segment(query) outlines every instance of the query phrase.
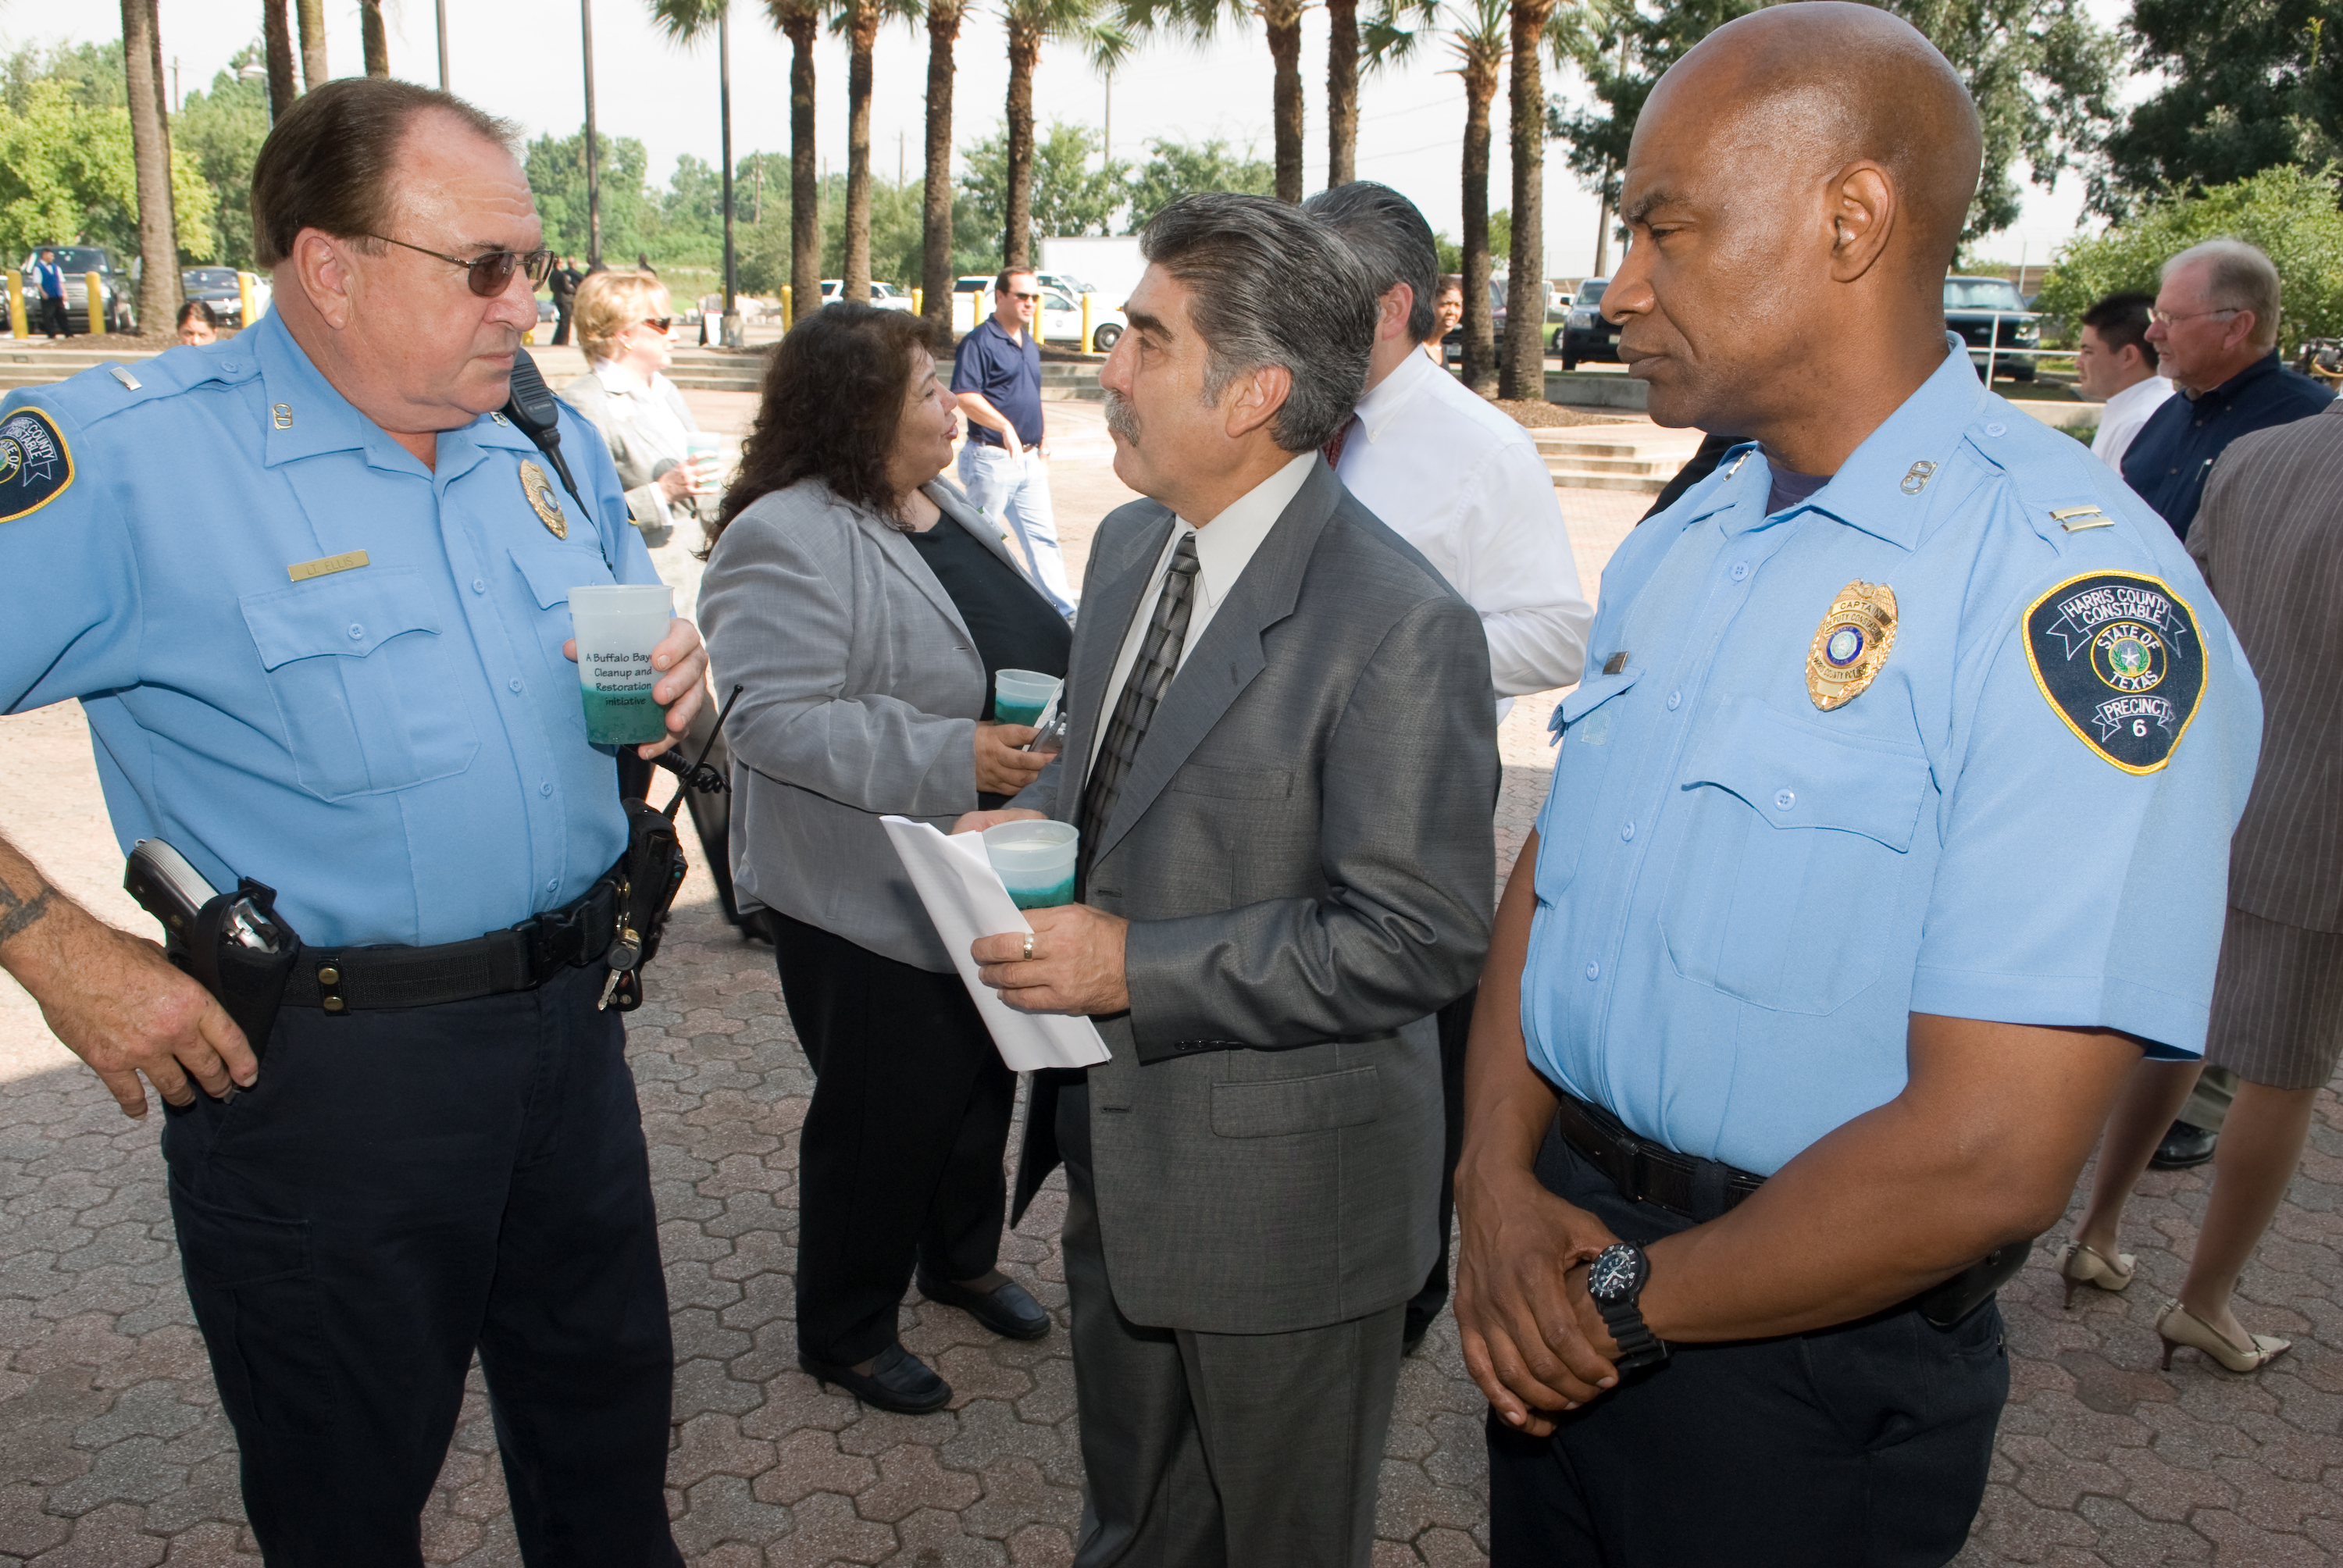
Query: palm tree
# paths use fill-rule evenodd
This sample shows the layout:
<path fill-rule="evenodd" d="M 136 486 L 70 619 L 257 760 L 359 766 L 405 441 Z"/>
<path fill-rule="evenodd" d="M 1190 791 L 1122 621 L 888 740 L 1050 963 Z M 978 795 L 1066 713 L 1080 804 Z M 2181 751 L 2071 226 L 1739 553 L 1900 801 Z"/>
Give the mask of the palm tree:
<path fill-rule="evenodd" d="M 873 81 L 873 48 L 882 18 L 880 0 L 837 0 L 832 26 L 849 39 L 849 128 L 844 235 L 845 254 L 840 298 L 866 303 L 869 298 L 870 221 L 870 125 Z"/>
<path fill-rule="evenodd" d="M 361 26 L 362 55 L 366 75 L 376 77 L 387 77 L 389 74 L 386 28 L 381 9 L 381 0 L 358 0 Z"/>
<path fill-rule="evenodd" d="M 1361 57 L 1361 41 L 1357 0 L 1326 0 L 1329 25 L 1327 95 L 1329 140 L 1328 188 L 1332 188 L 1354 180 Z"/>
<path fill-rule="evenodd" d="M 166 113 L 156 0 L 122 0 L 124 53 L 137 198 L 140 262 L 138 319 L 142 331 L 151 334 L 168 329 L 177 311 L 180 293 Z M 89 328 L 93 335 L 105 330 L 103 301 L 94 290 L 89 301 Z"/>
<path fill-rule="evenodd" d="M 1279 199 L 1298 203 L 1304 193 L 1303 156 L 1304 104 L 1300 72 L 1301 24 L 1307 0 L 1120 0 L 1123 27 L 1133 35 L 1143 30 L 1169 31 L 1200 44 L 1215 37 L 1222 21 L 1257 16 L 1263 25 L 1273 65 L 1273 135 L 1274 189 Z"/>
<path fill-rule="evenodd" d="M 1401 5 L 1389 5 L 1370 21 L 1366 32 L 1367 58 L 1373 65 L 1408 56 L 1417 45 L 1422 28 L 1444 19 L 1450 30 L 1449 45 L 1467 96 L 1463 156 L 1463 381 L 1474 390 L 1487 396 L 1496 386 L 1495 345 L 1491 307 L 1488 186 L 1491 138 L 1490 109 L 1510 45 L 1510 0 L 1474 0 L 1443 8 L 1439 0 L 1415 0 Z"/>
<path fill-rule="evenodd" d="M 955 45 L 966 9 L 966 0 L 928 0 L 924 15 L 930 45 L 926 108 L 921 284 L 923 313 L 941 342 L 950 342 L 952 327 L 952 240 L 951 126 Z"/>
<path fill-rule="evenodd" d="M 285 0 L 263 0 L 264 57 L 266 62 L 270 117 L 272 125 L 287 112 L 299 93 L 295 73 L 291 27 Z"/>
<path fill-rule="evenodd" d="M 815 114 L 815 71 L 812 53 L 821 19 L 820 0 L 763 0 L 769 18 L 792 44 L 791 92 L 791 246 L 790 286 L 794 309 L 809 310 L 819 303 L 820 259 Z M 729 7 L 729 0 L 649 0 L 651 15 L 675 40 L 687 41 L 700 35 Z"/>
<path fill-rule="evenodd" d="M 296 5 L 303 86 L 305 91 L 314 91 L 329 78 L 323 0 L 296 0 Z"/>
<path fill-rule="evenodd" d="M 1043 43 L 1052 37 L 1082 45 L 1095 68 L 1109 72 L 1127 55 L 1132 44 L 1125 27 L 1102 14 L 1100 0 L 1009 0 L 1003 15 L 1007 25 L 1010 73 L 1005 109 L 1007 194 L 1003 245 L 1004 267 L 1014 268 L 1031 266 L 1031 194 L 1034 152 L 1032 80 Z"/>

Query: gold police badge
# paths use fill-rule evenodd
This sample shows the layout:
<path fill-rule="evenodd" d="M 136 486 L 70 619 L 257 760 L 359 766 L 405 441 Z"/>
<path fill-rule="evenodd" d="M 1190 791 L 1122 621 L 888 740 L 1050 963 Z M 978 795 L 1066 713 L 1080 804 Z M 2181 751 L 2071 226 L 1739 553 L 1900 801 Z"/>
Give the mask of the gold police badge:
<path fill-rule="evenodd" d="M 1896 636 L 1897 605 L 1892 587 L 1855 581 L 1848 583 L 1835 597 L 1812 640 L 1806 668 L 1806 683 L 1814 704 L 1825 712 L 1843 706 L 1863 693 L 1886 661 Z"/>
<path fill-rule="evenodd" d="M 518 466 L 524 492 L 531 507 L 544 525 L 557 538 L 567 538 L 568 524 L 558 499 L 544 470 L 532 460 L 523 459 Z"/>

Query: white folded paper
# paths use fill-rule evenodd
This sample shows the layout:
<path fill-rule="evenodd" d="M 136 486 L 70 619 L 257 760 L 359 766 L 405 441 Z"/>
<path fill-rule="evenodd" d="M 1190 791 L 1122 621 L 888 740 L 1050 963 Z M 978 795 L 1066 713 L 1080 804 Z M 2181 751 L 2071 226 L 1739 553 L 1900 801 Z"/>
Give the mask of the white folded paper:
<path fill-rule="evenodd" d="M 1008 1007 L 979 977 L 970 946 L 980 936 L 1032 930 L 987 859 L 980 833 L 947 836 L 927 824 L 891 815 L 881 817 L 888 834 L 1008 1068 L 1017 1072 L 1056 1067 L 1084 1067 L 1106 1061 L 1111 1054 L 1095 1027 L 1087 1017 L 1026 1013 Z"/>

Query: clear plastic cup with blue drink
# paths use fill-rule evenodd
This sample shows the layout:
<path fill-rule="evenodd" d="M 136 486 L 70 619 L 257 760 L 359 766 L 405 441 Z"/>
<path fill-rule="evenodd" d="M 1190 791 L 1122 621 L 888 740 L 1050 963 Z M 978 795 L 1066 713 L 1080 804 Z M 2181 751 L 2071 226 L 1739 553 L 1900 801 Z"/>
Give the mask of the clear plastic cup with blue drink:
<path fill-rule="evenodd" d="M 1025 819 L 996 825 L 982 832 L 987 857 L 1018 909 L 1050 908 L 1072 903 L 1080 834 L 1073 825 L 1059 821 Z"/>
<path fill-rule="evenodd" d="M 999 723 L 1034 726 L 1063 684 L 1059 678 L 1031 670 L 1003 669 L 994 672 L 994 714 Z"/>
<path fill-rule="evenodd" d="M 660 673 L 651 665 L 652 655 L 672 621 L 672 590 L 665 585 L 608 585 L 574 587 L 568 593 L 588 740 L 596 744 L 629 745 L 659 741 L 666 738 L 666 714 L 651 695 Z"/>

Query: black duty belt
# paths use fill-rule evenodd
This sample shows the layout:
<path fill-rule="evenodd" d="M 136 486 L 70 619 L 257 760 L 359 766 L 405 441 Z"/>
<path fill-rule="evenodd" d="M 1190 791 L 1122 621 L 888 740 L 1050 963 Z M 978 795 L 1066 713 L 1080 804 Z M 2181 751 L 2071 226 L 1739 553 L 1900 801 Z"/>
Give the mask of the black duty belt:
<path fill-rule="evenodd" d="M 1557 1129 L 1574 1150 L 1600 1171 L 1630 1200 L 1654 1203 L 1694 1222 L 1708 1222 L 1734 1208 L 1761 1186 L 1766 1178 L 1719 1162 L 1688 1156 L 1634 1133 L 1606 1110 L 1558 1091 Z"/>
<path fill-rule="evenodd" d="M 377 946 L 327 949 L 304 946 L 286 986 L 283 1005 L 321 1009 L 329 1013 L 438 1005 L 536 989 L 568 968 L 588 966 L 604 957 L 617 929 L 618 885 L 615 874 L 607 874 L 578 900 L 510 928 L 463 941 L 427 947 Z"/>

